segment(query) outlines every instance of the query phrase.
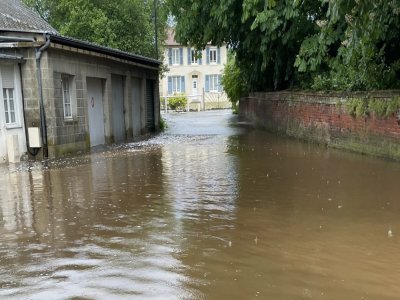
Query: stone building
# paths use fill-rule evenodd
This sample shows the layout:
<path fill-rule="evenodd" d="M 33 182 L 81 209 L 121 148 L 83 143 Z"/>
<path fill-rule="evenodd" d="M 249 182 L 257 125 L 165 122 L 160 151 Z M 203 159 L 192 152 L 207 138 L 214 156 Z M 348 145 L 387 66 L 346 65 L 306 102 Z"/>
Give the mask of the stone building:
<path fill-rule="evenodd" d="M 164 64 L 168 66 L 168 71 L 162 79 L 160 85 L 161 98 L 170 97 L 177 94 L 183 94 L 187 96 L 188 101 L 195 105 L 199 104 L 204 109 L 223 108 L 232 107 L 226 95 L 221 84 L 221 80 L 224 66 L 227 62 L 227 46 L 218 47 L 210 44 L 203 50 L 198 52 L 193 47 L 186 47 L 181 45 L 175 41 L 174 31 L 169 29 L 166 42 L 165 59 Z M 164 104 L 164 99 L 161 103 Z"/>
<path fill-rule="evenodd" d="M 69 153 L 88 151 L 92 147 L 103 144 L 118 143 L 131 140 L 142 135 L 159 129 L 159 103 L 158 82 L 160 61 L 62 36 L 34 12 L 18 0 L 1 0 L 0 5 L 0 95 L 0 158 L 4 161 L 18 161 L 26 152 L 39 158 L 60 156 Z"/>

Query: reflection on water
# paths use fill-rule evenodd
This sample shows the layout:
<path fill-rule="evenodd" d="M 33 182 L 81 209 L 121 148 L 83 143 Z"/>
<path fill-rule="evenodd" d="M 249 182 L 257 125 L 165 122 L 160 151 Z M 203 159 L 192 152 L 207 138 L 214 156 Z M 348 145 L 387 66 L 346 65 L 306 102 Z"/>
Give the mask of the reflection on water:
<path fill-rule="evenodd" d="M 398 285 L 400 257 L 399 244 L 400 230 L 399 217 L 400 207 L 399 164 L 348 153 L 336 151 L 272 136 L 267 133 L 235 127 L 235 118 L 225 111 L 166 116 L 171 127 L 167 133 L 145 142 L 132 144 L 84 157 L 50 162 L 46 164 L 21 165 L 15 170 L 0 167 L 0 299 L 254 299 L 398 299 L 400 289 Z M 390 229 L 394 236 L 387 236 Z"/>

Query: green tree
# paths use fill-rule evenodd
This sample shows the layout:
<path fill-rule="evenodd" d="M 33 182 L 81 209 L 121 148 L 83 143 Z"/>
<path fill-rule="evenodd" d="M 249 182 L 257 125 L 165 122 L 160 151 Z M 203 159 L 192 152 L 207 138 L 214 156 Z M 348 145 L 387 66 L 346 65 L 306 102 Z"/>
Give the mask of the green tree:
<path fill-rule="evenodd" d="M 236 63 L 252 90 L 267 89 L 283 89 L 292 86 L 295 82 L 297 77 L 294 63 L 304 37 L 317 33 L 318 28 L 313 20 L 325 12 L 318 1 L 284 0 L 280 1 L 270 0 L 223 0 L 215 1 L 201 0 L 197 1 L 175 0 L 168 0 L 170 10 L 176 19 L 176 36 L 178 41 L 202 49 L 210 42 L 217 45 L 226 43 L 236 54 Z"/>
<path fill-rule="evenodd" d="M 398 50 L 400 46 L 400 0 L 376 0 L 372 1 L 344 0 L 329 0 L 326 16 L 318 20 L 319 30 L 316 34 L 306 38 L 303 42 L 298 56 L 296 60 L 296 65 L 301 72 L 313 73 L 314 81 L 313 87 L 320 89 L 358 90 L 381 89 L 399 87 L 400 54 Z"/>
<path fill-rule="evenodd" d="M 268 90 L 295 87 L 322 89 L 361 90 L 391 88 L 400 86 L 400 6 L 400 0 L 273 0 L 199 0 L 194 2 L 185 0 L 167 0 L 170 12 L 175 16 L 177 41 L 202 49 L 210 42 L 217 45 L 226 43 L 236 54 L 236 66 L 240 69 L 240 73 L 249 86 L 249 90 Z"/>
<path fill-rule="evenodd" d="M 232 105 L 234 111 L 237 112 L 238 107 L 237 106 L 239 101 L 241 97 L 245 96 L 248 92 L 248 88 L 249 86 L 244 77 L 241 73 L 241 69 L 237 66 L 236 61 L 235 54 L 232 52 L 228 52 L 228 59 L 227 63 L 224 68 L 222 79 L 222 84 L 227 95 Z"/>
<path fill-rule="evenodd" d="M 24 2 L 33 8 L 48 22 L 63 35 L 81 39 L 101 45 L 118 49 L 150 57 L 156 57 L 154 42 L 154 1 L 136 0 L 116 0 L 112 1 L 104 0 L 24 0 Z M 158 38 L 159 50 L 158 57 L 162 57 L 162 45 L 165 38 L 165 32 L 167 17 L 164 1 L 157 1 L 158 5 Z"/>

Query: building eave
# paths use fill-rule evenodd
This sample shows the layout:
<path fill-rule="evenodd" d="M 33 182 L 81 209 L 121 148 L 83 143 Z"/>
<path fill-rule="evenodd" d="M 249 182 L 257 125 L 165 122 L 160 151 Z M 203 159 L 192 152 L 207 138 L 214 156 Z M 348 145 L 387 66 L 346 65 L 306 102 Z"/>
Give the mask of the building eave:
<path fill-rule="evenodd" d="M 59 44 L 80 49 L 91 51 L 107 55 L 121 59 L 130 61 L 136 63 L 152 67 L 159 68 L 162 63 L 161 61 L 138 55 L 107 47 L 101 46 L 88 42 L 72 38 L 67 37 L 63 37 L 59 35 L 54 35 L 50 34 L 49 38 L 52 43 Z"/>
<path fill-rule="evenodd" d="M 29 29 L 12 28 L 1 28 L 0 26 L 0 32 L 12 32 L 19 33 L 40 34 L 44 34 L 59 35 L 58 32 L 54 31 L 34 30 L 36 29 L 28 30 Z"/>

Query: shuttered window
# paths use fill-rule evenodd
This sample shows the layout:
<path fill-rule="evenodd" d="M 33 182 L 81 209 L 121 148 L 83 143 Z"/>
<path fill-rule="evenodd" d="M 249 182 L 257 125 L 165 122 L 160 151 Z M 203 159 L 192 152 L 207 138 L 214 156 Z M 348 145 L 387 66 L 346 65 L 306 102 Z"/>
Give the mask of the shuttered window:
<path fill-rule="evenodd" d="M 185 92 L 185 77 L 183 76 L 169 76 L 168 79 L 168 94 L 172 94 L 183 93 Z"/>
<path fill-rule="evenodd" d="M 221 75 L 219 74 L 211 74 L 205 76 L 205 91 L 208 92 L 222 92 L 221 77 Z"/>
<path fill-rule="evenodd" d="M 172 51 L 172 65 L 180 65 L 180 53 L 179 48 L 173 48 Z"/>
<path fill-rule="evenodd" d="M 217 48 L 210 48 L 209 53 L 209 61 L 211 64 L 216 63 L 217 63 Z"/>
<path fill-rule="evenodd" d="M 206 50 L 207 60 L 207 64 L 221 64 L 221 51 L 220 47 L 207 47 Z"/>
<path fill-rule="evenodd" d="M 217 92 L 218 90 L 219 83 L 218 82 L 218 75 L 210 75 L 210 92 Z"/>
<path fill-rule="evenodd" d="M 201 64 L 200 60 L 201 58 L 201 51 L 196 51 L 195 49 L 191 49 L 190 51 L 191 55 L 191 64 Z"/>

